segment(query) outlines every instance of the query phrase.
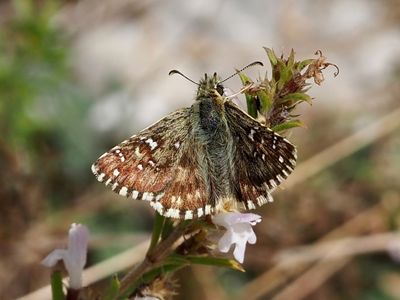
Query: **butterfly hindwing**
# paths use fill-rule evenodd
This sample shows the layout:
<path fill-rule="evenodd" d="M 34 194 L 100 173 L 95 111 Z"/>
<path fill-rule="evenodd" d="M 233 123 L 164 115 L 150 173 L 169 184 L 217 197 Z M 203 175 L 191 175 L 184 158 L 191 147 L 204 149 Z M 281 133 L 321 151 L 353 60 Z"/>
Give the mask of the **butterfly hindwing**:
<path fill-rule="evenodd" d="M 272 202 L 271 192 L 293 171 L 296 163 L 296 148 L 288 141 L 251 117 L 230 101 L 226 101 L 225 104 L 226 117 L 232 136 L 235 141 L 236 150 L 235 157 L 235 179 L 238 184 L 236 190 L 236 196 L 238 200 L 242 202 L 247 209 L 255 208 L 255 204 L 260 206 L 268 202 Z"/>

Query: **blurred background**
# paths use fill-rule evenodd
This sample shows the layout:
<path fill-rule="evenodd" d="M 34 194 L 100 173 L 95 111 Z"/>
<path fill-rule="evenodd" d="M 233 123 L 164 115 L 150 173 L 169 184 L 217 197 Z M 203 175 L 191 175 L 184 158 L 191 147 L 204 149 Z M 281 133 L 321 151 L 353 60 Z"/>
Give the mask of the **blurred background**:
<path fill-rule="evenodd" d="M 178 76 L 168 77 L 170 69 L 178 69 L 196 81 L 206 72 L 217 72 L 223 77 L 255 60 L 268 61 L 262 46 L 273 48 L 279 54 L 295 49 L 297 60 L 312 58 L 318 49 L 340 68 L 340 76 L 333 78 L 334 69 L 326 69 L 323 86 L 314 86 L 309 93 L 316 99 L 311 107 L 304 103 L 298 110 L 308 128 L 294 129 L 288 137 L 299 149 L 299 166 L 283 188 L 275 192 L 275 202 L 258 209 L 264 220 L 256 227 L 258 243 L 247 248 L 244 273 L 223 269 L 200 267 L 188 268 L 179 273 L 180 294 L 176 299 L 347 299 L 400 299 L 400 237 L 395 234 L 400 225 L 400 85 L 400 4 L 399 0 L 275 1 L 232 1 L 80 0 L 58 1 L 2 0 L 0 6 L 0 299 L 18 298 L 48 284 L 50 271 L 38 264 L 50 251 L 66 245 L 68 228 L 73 221 L 86 224 L 91 232 L 88 266 L 107 259 L 146 240 L 152 228 L 153 211 L 147 204 L 124 199 L 97 182 L 90 171 L 90 164 L 106 150 L 177 108 L 192 105 L 195 85 Z M 234 91 L 241 86 L 237 76 L 225 84 Z M 254 77 L 265 71 L 254 67 L 247 72 Z M 321 240 L 330 242 L 319 247 Z"/>

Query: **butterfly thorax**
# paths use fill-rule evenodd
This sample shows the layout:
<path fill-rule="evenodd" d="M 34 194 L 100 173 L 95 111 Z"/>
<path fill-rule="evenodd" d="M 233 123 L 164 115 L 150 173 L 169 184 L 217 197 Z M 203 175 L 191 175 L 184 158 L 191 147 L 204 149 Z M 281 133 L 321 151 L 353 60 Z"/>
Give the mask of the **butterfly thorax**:
<path fill-rule="evenodd" d="M 222 198 L 226 198 L 232 195 L 233 161 L 231 154 L 235 152 L 232 138 L 225 115 L 224 103 L 226 100 L 223 95 L 223 89 L 222 85 L 218 83 L 218 78 L 215 73 L 213 77 L 205 77 L 199 84 L 196 100 L 192 107 L 193 125 L 195 142 L 202 150 L 197 152 L 199 155 L 198 160 L 201 166 L 203 178 L 207 182 L 208 194 L 210 198 L 209 201 L 214 205 Z"/>

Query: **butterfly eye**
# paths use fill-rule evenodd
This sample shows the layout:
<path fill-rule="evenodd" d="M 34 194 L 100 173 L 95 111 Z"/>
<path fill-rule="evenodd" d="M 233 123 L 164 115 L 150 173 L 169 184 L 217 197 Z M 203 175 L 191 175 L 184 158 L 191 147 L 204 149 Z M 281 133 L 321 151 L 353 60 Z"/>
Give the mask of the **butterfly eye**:
<path fill-rule="evenodd" d="M 217 92 L 221 95 L 225 94 L 224 93 L 224 89 L 223 85 L 219 84 L 217 84 L 216 87 Z"/>

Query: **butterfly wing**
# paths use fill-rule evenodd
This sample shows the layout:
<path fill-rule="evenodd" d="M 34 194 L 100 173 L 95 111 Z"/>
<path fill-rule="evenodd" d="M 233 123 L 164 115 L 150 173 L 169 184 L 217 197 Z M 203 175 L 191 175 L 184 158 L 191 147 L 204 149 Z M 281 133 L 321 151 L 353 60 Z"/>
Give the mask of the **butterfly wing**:
<path fill-rule="evenodd" d="M 164 216 L 178 218 L 187 218 L 199 216 L 208 212 L 206 204 L 207 195 L 203 179 L 196 168 L 196 155 L 190 151 L 191 134 L 190 113 L 190 108 L 184 108 L 169 115 L 116 146 L 101 156 L 92 166 L 92 170 L 98 181 L 103 182 L 115 192 L 123 196 L 130 197 L 134 199 L 150 201 L 151 206 Z"/>
<path fill-rule="evenodd" d="M 244 112 L 236 105 L 230 101 L 226 101 L 224 105 L 228 124 L 236 146 L 235 160 L 235 180 L 238 184 L 235 188 L 236 198 L 248 209 L 256 208 L 255 204 L 260 206 L 268 202 L 272 202 L 271 192 L 283 181 L 284 181 L 293 170 L 296 164 L 296 148 L 291 143 Z"/>

